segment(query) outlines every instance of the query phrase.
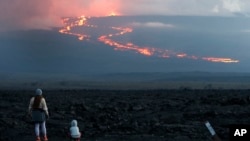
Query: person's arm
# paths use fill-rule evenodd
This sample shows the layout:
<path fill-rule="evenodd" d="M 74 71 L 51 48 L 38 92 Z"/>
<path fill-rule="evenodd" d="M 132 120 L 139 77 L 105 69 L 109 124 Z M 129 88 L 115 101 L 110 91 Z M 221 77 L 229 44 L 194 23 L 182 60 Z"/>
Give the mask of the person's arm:
<path fill-rule="evenodd" d="M 30 100 L 29 106 L 28 109 L 28 113 L 31 114 L 32 108 L 32 106 L 34 102 L 34 98 L 33 96 Z"/>
<path fill-rule="evenodd" d="M 43 98 L 42 101 L 42 108 L 45 112 L 47 116 L 49 116 L 48 109 L 45 98 Z"/>

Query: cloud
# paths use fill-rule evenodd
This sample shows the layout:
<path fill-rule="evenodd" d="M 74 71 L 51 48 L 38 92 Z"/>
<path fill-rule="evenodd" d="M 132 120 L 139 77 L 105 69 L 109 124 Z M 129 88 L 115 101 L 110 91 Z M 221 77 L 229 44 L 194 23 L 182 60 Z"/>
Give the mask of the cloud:
<path fill-rule="evenodd" d="M 103 16 L 115 11 L 118 11 L 119 7 L 120 0 L 114 1 L 116 0 L 109 0 L 111 1 L 103 0 L 46 0 L 41 0 L 37 1 L 31 0 L 0 0 L 0 31 L 6 30 L 27 29 L 49 29 L 52 27 L 62 26 L 61 19 L 63 17 L 68 17 L 72 16 L 74 17 L 83 15 L 90 16 Z"/>
<path fill-rule="evenodd" d="M 147 22 L 143 23 L 135 22 L 131 24 L 134 26 L 146 27 L 155 28 L 174 28 L 175 26 L 176 25 L 170 24 L 169 24 L 158 22 Z"/>
<path fill-rule="evenodd" d="M 250 11 L 249 7 L 250 5 L 250 1 L 238 0 L 220 0 L 212 9 L 211 11 L 216 14 L 219 15 L 224 16 L 222 15 L 231 16 L 248 16 Z"/>
<path fill-rule="evenodd" d="M 124 15 L 202 15 L 218 15 L 223 16 L 234 15 L 235 12 L 242 13 L 250 13 L 250 1 L 242 0 L 174 0 L 135 0 L 131 1 L 117 0 L 35 0 L 0 0 L 0 30 L 33 29 L 50 29 L 51 27 L 55 27 L 62 26 L 60 21 L 61 17 L 65 17 L 72 16 L 74 17 L 83 15 L 88 16 L 105 16 L 111 14 L 112 12 L 117 13 Z"/>
<path fill-rule="evenodd" d="M 4 0 L 0 1 L 0 20 L 1 30 L 6 29 L 10 29 L 10 28 L 14 29 L 22 27 L 24 27 L 32 22 L 33 19 L 39 28 L 40 24 L 36 22 L 39 22 L 39 19 L 42 19 L 47 16 L 49 11 L 50 7 L 49 3 L 44 1 L 44 2 L 39 1 L 37 2 L 31 0 L 27 0 L 23 1 L 19 0 L 13 1 L 15 0 L 3 1 Z M 45 10 L 41 7 L 47 7 L 47 9 Z M 47 21 L 43 23 L 44 25 Z M 35 6 L 38 5 L 40 6 Z"/>
<path fill-rule="evenodd" d="M 223 8 L 231 12 L 238 12 L 242 11 L 242 7 L 244 4 L 239 0 L 223 0 Z"/>
<path fill-rule="evenodd" d="M 219 5 L 215 5 L 212 10 L 212 12 L 217 13 L 219 13 Z"/>

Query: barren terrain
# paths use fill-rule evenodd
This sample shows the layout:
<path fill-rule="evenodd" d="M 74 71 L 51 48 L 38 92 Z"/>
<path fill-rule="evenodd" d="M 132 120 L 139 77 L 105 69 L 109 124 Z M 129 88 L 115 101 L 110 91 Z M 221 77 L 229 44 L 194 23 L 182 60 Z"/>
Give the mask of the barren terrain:
<path fill-rule="evenodd" d="M 83 140 L 90 141 L 94 140 L 103 141 L 123 140 L 128 141 L 140 140 L 155 141 L 209 141 L 211 137 L 203 122 L 208 119 L 220 137 L 224 140 L 228 140 L 228 135 L 229 131 L 228 126 L 231 124 L 246 124 L 250 123 L 250 90 L 203 90 L 181 89 L 178 90 L 93 90 L 44 90 L 44 95 L 46 99 L 50 114 L 50 118 L 47 122 L 47 126 L 48 136 L 51 141 L 59 141 L 68 140 L 67 135 L 69 124 L 72 119 L 77 119 L 79 123 L 79 127 L 83 135 Z M 1 110 L 0 119 L 0 140 L 9 141 L 14 141 L 18 137 L 18 141 L 30 141 L 34 140 L 34 136 L 33 125 L 30 118 L 27 114 L 29 99 L 33 96 L 34 92 L 29 90 L 2 90 L 0 93 L 1 101 L 0 106 Z"/>

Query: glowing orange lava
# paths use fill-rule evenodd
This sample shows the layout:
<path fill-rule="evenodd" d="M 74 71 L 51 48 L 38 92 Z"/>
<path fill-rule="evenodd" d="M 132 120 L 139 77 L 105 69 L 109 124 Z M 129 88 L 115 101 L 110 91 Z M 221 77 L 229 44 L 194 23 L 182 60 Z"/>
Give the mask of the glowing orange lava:
<path fill-rule="evenodd" d="M 83 40 L 85 39 L 87 40 L 91 37 L 88 35 L 86 35 L 72 32 L 71 29 L 78 26 L 85 26 L 86 24 L 87 18 L 84 17 L 86 16 L 80 16 L 82 17 L 78 17 L 77 20 L 73 21 L 75 22 L 71 21 L 70 22 L 70 18 L 64 18 L 62 21 L 65 26 L 61 29 L 59 31 L 60 33 L 65 34 L 72 35 L 78 37 L 79 40 Z"/>
<path fill-rule="evenodd" d="M 112 12 L 107 16 L 117 16 L 120 15 L 115 12 Z"/>
<path fill-rule="evenodd" d="M 222 58 L 208 57 L 203 57 L 202 59 L 207 61 L 216 62 L 230 63 L 238 63 L 239 61 L 240 60 L 235 60 L 228 58 Z"/>
<path fill-rule="evenodd" d="M 203 60 L 211 62 L 220 63 L 237 63 L 240 61 L 233 59 L 229 58 L 211 57 L 200 57 L 193 55 L 189 55 L 185 53 L 181 53 L 175 52 L 168 50 L 159 48 L 147 47 L 142 47 L 134 44 L 130 42 L 126 43 L 119 42 L 112 39 L 113 37 L 118 36 L 122 36 L 129 33 L 133 32 L 133 29 L 129 27 L 108 27 L 118 32 L 114 33 L 110 33 L 103 35 L 99 36 L 98 40 L 103 43 L 109 46 L 114 48 L 114 50 L 125 51 L 131 51 L 147 56 L 153 56 L 163 58 L 171 58 L 171 57 L 188 59 L 199 60 Z M 80 27 L 83 26 L 91 28 L 97 28 L 97 26 L 95 25 L 91 25 L 87 22 L 91 17 L 86 18 L 85 16 L 81 16 L 76 19 L 64 18 L 62 21 L 65 26 L 61 29 L 59 31 L 60 33 L 65 34 L 72 35 L 78 37 L 79 40 L 89 40 L 91 36 L 89 35 L 82 34 L 73 32 L 72 29 L 76 27 Z M 117 15 L 114 12 L 109 15 L 113 16 Z"/>

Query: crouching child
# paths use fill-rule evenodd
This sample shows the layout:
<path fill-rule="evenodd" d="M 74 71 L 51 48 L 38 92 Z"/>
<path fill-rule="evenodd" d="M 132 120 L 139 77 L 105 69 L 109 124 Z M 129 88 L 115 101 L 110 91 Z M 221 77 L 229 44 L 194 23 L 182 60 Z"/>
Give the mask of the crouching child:
<path fill-rule="evenodd" d="M 71 141 L 80 141 L 81 136 L 81 132 L 79 131 L 79 127 L 77 125 L 77 120 L 72 120 L 71 122 L 71 126 L 69 130 L 69 135 L 71 139 Z"/>

